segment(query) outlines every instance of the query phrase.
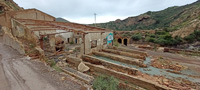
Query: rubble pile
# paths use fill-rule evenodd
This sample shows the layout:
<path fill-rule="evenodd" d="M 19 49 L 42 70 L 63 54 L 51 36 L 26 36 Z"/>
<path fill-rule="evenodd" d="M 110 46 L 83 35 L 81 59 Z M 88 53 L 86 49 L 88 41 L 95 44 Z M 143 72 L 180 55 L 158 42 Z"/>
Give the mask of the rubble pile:
<path fill-rule="evenodd" d="M 170 69 L 176 71 L 180 71 L 186 68 L 186 67 L 183 66 L 178 63 L 174 63 L 176 64 L 172 63 L 172 61 L 164 59 L 161 57 L 160 58 L 156 58 L 152 60 L 151 66 L 161 69 Z"/>

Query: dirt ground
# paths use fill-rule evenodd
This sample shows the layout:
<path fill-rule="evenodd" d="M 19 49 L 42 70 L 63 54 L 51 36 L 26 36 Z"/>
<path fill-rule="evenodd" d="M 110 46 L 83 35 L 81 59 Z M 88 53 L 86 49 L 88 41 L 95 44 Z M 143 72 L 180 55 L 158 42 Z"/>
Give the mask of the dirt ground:
<path fill-rule="evenodd" d="M 83 83 L 70 76 L 63 73 L 56 72 L 56 71 L 47 66 L 41 62 L 37 60 L 30 60 L 27 57 L 19 55 L 18 52 L 9 47 L 2 44 L 2 37 L 0 37 L 0 82 L 1 82 L 0 86 L 0 90 L 79 90 L 83 88 L 82 86 L 84 85 Z"/>
<path fill-rule="evenodd" d="M 200 66 L 200 57 L 190 56 L 183 55 L 170 53 L 158 52 L 144 49 L 138 48 L 132 47 L 134 46 L 129 46 L 128 48 L 134 49 L 146 52 L 148 53 L 148 55 L 157 57 L 161 57 L 165 58 L 169 60 L 171 60 L 175 62 L 183 63 L 190 64 L 198 66 Z"/>
<path fill-rule="evenodd" d="M 191 56 L 178 54 L 170 53 L 163 52 L 157 51 L 148 50 L 140 48 L 137 48 L 132 46 L 128 46 L 127 48 L 141 51 L 147 52 L 148 55 L 154 57 L 161 57 L 165 59 L 169 60 L 175 63 L 178 63 L 189 68 L 189 70 L 193 70 L 191 71 L 198 73 L 199 75 L 200 71 L 200 57 L 196 56 Z"/>

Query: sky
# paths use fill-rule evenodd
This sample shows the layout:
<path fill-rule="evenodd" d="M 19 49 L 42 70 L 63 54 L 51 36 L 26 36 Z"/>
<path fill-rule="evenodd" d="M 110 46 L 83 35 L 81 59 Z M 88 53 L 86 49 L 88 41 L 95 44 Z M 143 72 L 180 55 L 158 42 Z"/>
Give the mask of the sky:
<path fill-rule="evenodd" d="M 94 15 L 95 12 L 96 14 L 96 23 L 102 23 L 117 20 L 115 19 L 120 19 L 122 20 L 126 18 L 139 15 L 144 13 L 148 11 L 157 11 L 165 9 L 168 7 L 175 6 L 180 6 L 189 4 L 194 2 L 198 0 L 14 0 L 19 6 L 25 8 L 23 9 L 28 9 L 35 8 L 40 10 L 55 17 L 60 17 L 64 18 L 69 21 L 72 22 L 84 24 L 91 24 L 95 22 Z"/>

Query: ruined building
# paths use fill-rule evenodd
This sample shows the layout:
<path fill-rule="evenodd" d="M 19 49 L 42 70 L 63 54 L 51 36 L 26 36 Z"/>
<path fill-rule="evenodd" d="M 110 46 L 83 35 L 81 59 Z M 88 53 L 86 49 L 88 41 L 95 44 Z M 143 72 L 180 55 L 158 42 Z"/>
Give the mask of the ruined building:
<path fill-rule="evenodd" d="M 22 54 L 26 53 L 25 52 L 24 49 L 23 42 L 18 39 L 24 39 L 28 41 L 30 41 L 42 49 L 44 49 L 44 38 L 48 38 L 50 46 L 51 51 L 56 51 L 56 45 L 58 44 L 56 40 L 57 36 L 62 38 L 62 42 L 60 43 L 64 43 L 67 44 L 72 43 L 76 44 L 80 46 L 80 53 L 83 54 L 88 54 L 92 52 L 92 51 L 96 51 L 100 50 L 105 47 L 109 44 L 112 45 L 112 39 L 111 41 L 107 41 L 107 37 L 110 35 L 108 34 L 112 35 L 113 31 L 111 30 L 104 29 L 100 28 L 92 27 L 85 25 L 73 23 L 56 22 L 54 17 L 38 10 L 36 9 L 29 9 L 25 10 L 13 11 L 8 11 L 0 15 L 0 25 L 1 29 L 0 32 L 4 32 L 4 43 L 11 46 Z"/>

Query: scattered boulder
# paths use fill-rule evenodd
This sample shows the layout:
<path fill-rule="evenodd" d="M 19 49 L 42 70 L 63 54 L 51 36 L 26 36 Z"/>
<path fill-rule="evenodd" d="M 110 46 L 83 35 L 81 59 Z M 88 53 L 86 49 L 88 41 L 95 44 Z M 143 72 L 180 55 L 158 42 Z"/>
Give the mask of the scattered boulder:
<path fill-rule="evenodd" d="M 82 62 L 78 65 L 78 70 L 81 72 L 85 72 L 89 70 L 90 68 L 87 66 Z"/>

